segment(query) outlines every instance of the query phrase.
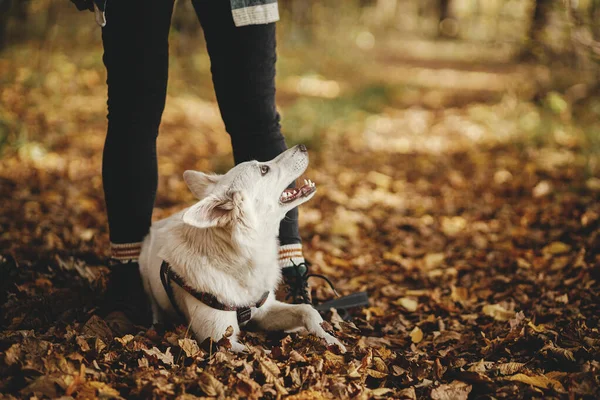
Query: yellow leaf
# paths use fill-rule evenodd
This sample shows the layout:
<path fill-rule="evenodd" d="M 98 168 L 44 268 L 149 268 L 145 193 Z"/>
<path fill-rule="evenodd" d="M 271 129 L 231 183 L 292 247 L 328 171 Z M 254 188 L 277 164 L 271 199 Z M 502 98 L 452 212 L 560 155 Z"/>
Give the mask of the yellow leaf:
<path fill-rule="evenodd" d="M 463 217 L 457 216 L 452 217 L 442 217 L 441 222 L 441 228 L 444 234 L 449 237 L 453 237 L 466 228 L 467 222 Z"/>
<path fill-rule="evenodd" d="M 415 343 L 420 343 L 423 339 L 423 334 L 422 330 L 418 327 L 415 327 L 411 332 L 410 334 L 412 342 Z"/>
<path fill-rule="evenodd" d="M 545 326 L 544 324 L 537 325 L 533 324 L 530 320 L 527 325 L 533 330 L 537 333 L 542 333 L 546 331 Z"/>
<path fill-rule="evenodd" d="M 428 270 L 433 269 L 437 267 L 444 261 L 445 257 L 443 253 L 429 253 L 424 256 L 424 258 L 425 268 Z"/>
<path fill-rule="evenodd" d="M 417 310 L 418 306 L 418 302 L 415 300 L 410 298 L 404 297 L 395 301 L 394 304 L 401 306 L 401 307 L 410 312 L 413 312 Z"/>
<path fill-rule="evenodd" d="M 537 387 L 545 389 L 553 388 L 559 391 L 565 392 L 564 388 L 560 382 L 554 379 L 549 378 L 543 375 L 530 376 L 520 373 L 515 375 L 507 377 L 506 379 L 512 381 L 516 381 L 531 385 Z"/>
<path fill-rule="evenodd" d="M 505 308 L 498 304 L 494 304 L 492 305 L 488 304 L 482 308 L 482 312 L 486 315 L 492 317 L 498 321 L 507 321 L 513 318 L 517 314 L 513 311 L 506 310 Z"/>
<path fill-rule="evenodd" d="M 557 242 L 553 242 L 546 246 L 542 249 L 542 253 L 548 255 L 554 255 L 563 254 L 568 252 L 571 250 L 571 246 L 568 245 L 562 242 L 556 241 Z"/>

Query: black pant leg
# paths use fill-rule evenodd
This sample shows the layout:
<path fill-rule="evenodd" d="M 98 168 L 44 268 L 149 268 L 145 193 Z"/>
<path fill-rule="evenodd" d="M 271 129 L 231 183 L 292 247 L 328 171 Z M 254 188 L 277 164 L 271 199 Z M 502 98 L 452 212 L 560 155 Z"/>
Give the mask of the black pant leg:
<path fill-rule="evenodd" d="M 276 46 L 275 23 L 238 27 L 234 25 L 229 1 L 213 0 L 193 0 L 194 7 L 203 28 L 211 63 L 212 78 L 221 114 L 227 131 L 230 135 L 236 164 L 253 159 L 261 161 L 268 161 L 287 149 L 280 125 L 280 118 L 275 105 L 275 84 Z M 301 242 L 298 230 L 298 210 L 293 208 L 281 223 L 279 237 L 282 244 L 292 244 Z"/>
<path fill-rule="evenodd" d="M 108 0 L 106 10 L 107 23 L 102 32 L 104 51 L 103 60 L 107 70 L 108 98 L 108 127 L 103 156 L 103 182 L 110 232 L 110 238 L 112 243 L 129 243 L 140 242 L 149 230 L 157 185 L 156 137 L 165 103 L 168 73 L 168 36 L 174 0 L 156 0 L 151 5 L 141 0 Z"/>

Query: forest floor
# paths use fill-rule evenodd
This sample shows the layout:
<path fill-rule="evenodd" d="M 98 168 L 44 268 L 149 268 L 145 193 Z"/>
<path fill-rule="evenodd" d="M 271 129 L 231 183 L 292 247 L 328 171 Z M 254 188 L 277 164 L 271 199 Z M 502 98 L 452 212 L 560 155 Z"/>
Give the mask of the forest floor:
<path fill-rule="evenodd" d="M 282 76 L 283 121 L 294 142 L 309 142 L 311 163 L 306 175 L 318 184 L 317 196 L 301 208 L 301 228 L 306 254 L 318 272 L 329 276 L 342 294 L 366 289 L 371 297 L 371 307 L 353 312 L 345 322 L 336 312 L 325 316 L 349 350 L 344 356 L 303 334 L 268 334 L 248 330 L 241 339 L 250 345 L 248 354 L 234 355 L 226 350 L 226 339 L 217 350 L 193 340 L 184 326 L 161 330 L 141 326 L 137 334 L 117 337 L 97 314 L 107 276 L 108 239 L 100 173 L 105 123 L 105 88 L 97 51 L 83 54 L 77 63 L 56 49 L 36 59 L 35 47 L 25 43 L 0 62 L 1 124 L 8 134 L 0 164 L 0 398 L 61 397 L 87 398 L 214 397 L 323 399 L 327 398 L 461 399 L 472 398 L 599 398 L 600 392 L 600 180 L 598 176 L 597 140 L 587 126 L 576 125 L 561 97 L 548 97 L 548 108 L 507 95 L 496 102 L 463 104 L 458 107 L 390 107 L 390 92 L 374 84 L 343 97 L 345 87 L 322 78 Z M 194 201 L 181 178 L 185 169 L 222 172 L 231 166 L 231 150 L 214 100 L 183 91 L 177 64 L 159 138 L 160 183 L 154 218 L 160 219 Z M 316 281 L 312 293 L 321 301 L 334 295 Z M 205 57 L 190 60 L 206 67 Z M 284 68 L 294 63 L 283 55 Z M 301 93 L 290 94 L 287 83 Z"/>

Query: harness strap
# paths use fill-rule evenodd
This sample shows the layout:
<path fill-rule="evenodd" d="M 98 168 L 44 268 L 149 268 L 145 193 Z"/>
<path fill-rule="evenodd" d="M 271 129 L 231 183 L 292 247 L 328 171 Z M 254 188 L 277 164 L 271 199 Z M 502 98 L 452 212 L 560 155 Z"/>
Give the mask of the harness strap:
<path fill-rule="evenodd" d="M 178 307 L 174 297 L 173 289 L 171 285 L 171 281 L 175 282 L 180 287 L 198 300 L 212 308 L 224 311 L 236 311 L 238 323 L 242 323 L 251 319 L 251 307 L 260 308 L 267 300 L 269 293 L 268 291 L 264 292 L 259 301 L 249 306 L 234 306 L 221 303 L 212 293 L 198 291 L 186 284 L 182 277 L 173 270 L 168 262 L 164 261 L 161 263 L 160 276 L 162 284 L 172 305 L 183 318 L 184 316 L 183 312 Z"/>

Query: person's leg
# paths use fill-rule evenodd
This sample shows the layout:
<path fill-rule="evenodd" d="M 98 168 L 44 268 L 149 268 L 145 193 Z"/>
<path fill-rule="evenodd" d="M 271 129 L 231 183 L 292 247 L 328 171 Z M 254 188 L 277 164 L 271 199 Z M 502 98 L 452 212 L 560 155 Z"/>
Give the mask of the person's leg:
<path fill-rule="evenodd" d="M 107 70 L 108 98 L 108 129 L 103 156 L 103 180 L 113 258 L 120 261 L 137 260 L 142 240 L 149 230 L 157 185 L 156 139 L 165 102 L 168 70 L 168 36 L 173 5 L 173 0 L 162 0 L 150 6 L 141 0 L 109 1 L 106 10 L 107 23 L 102 32 L 104 51 L 103 60 Z"/>
<path fill-rule="evenodd" d="M 144 322 L 146 302 L 137 262 L 141 248 L 141 242 L 149 230 L 157 186 L 156 138 L 165 103 L 168 71 L 168 36 L 174 0 L 161 0 L 149 6 L 142 0 L 116 1 L 107 2 L 106 13 L 107 24 L 102 31 L 104 50 L 103 60 L 107 70 L 108 98 L 108 130 L 104 147 L 102 175 L 110 234 L 112 263 L 108 289 L 106 311 L 118 310 L 123 311 L 135 322 Z"/>
<path fill-rule="evenodd" d="M 287 149 L 280 125 L 280 118 L 275 106 L 275 74 L 276 54 L 275 23 L 238 27 L 234 25 L 230 1 L 192 0 L 203 29 L 211 62 L 212 77 L 220 110 L 227 131 L 231 137 L 235 162 L 239 163 L 249 160 L 268 161 Z M 293 266 L 292 262 L 299 264 L 304 262 L 298 226 L 298 210 L 290 211 L 280 225 L 279 239 L 281 244 L 280 263 L 282 268 Z"/>

